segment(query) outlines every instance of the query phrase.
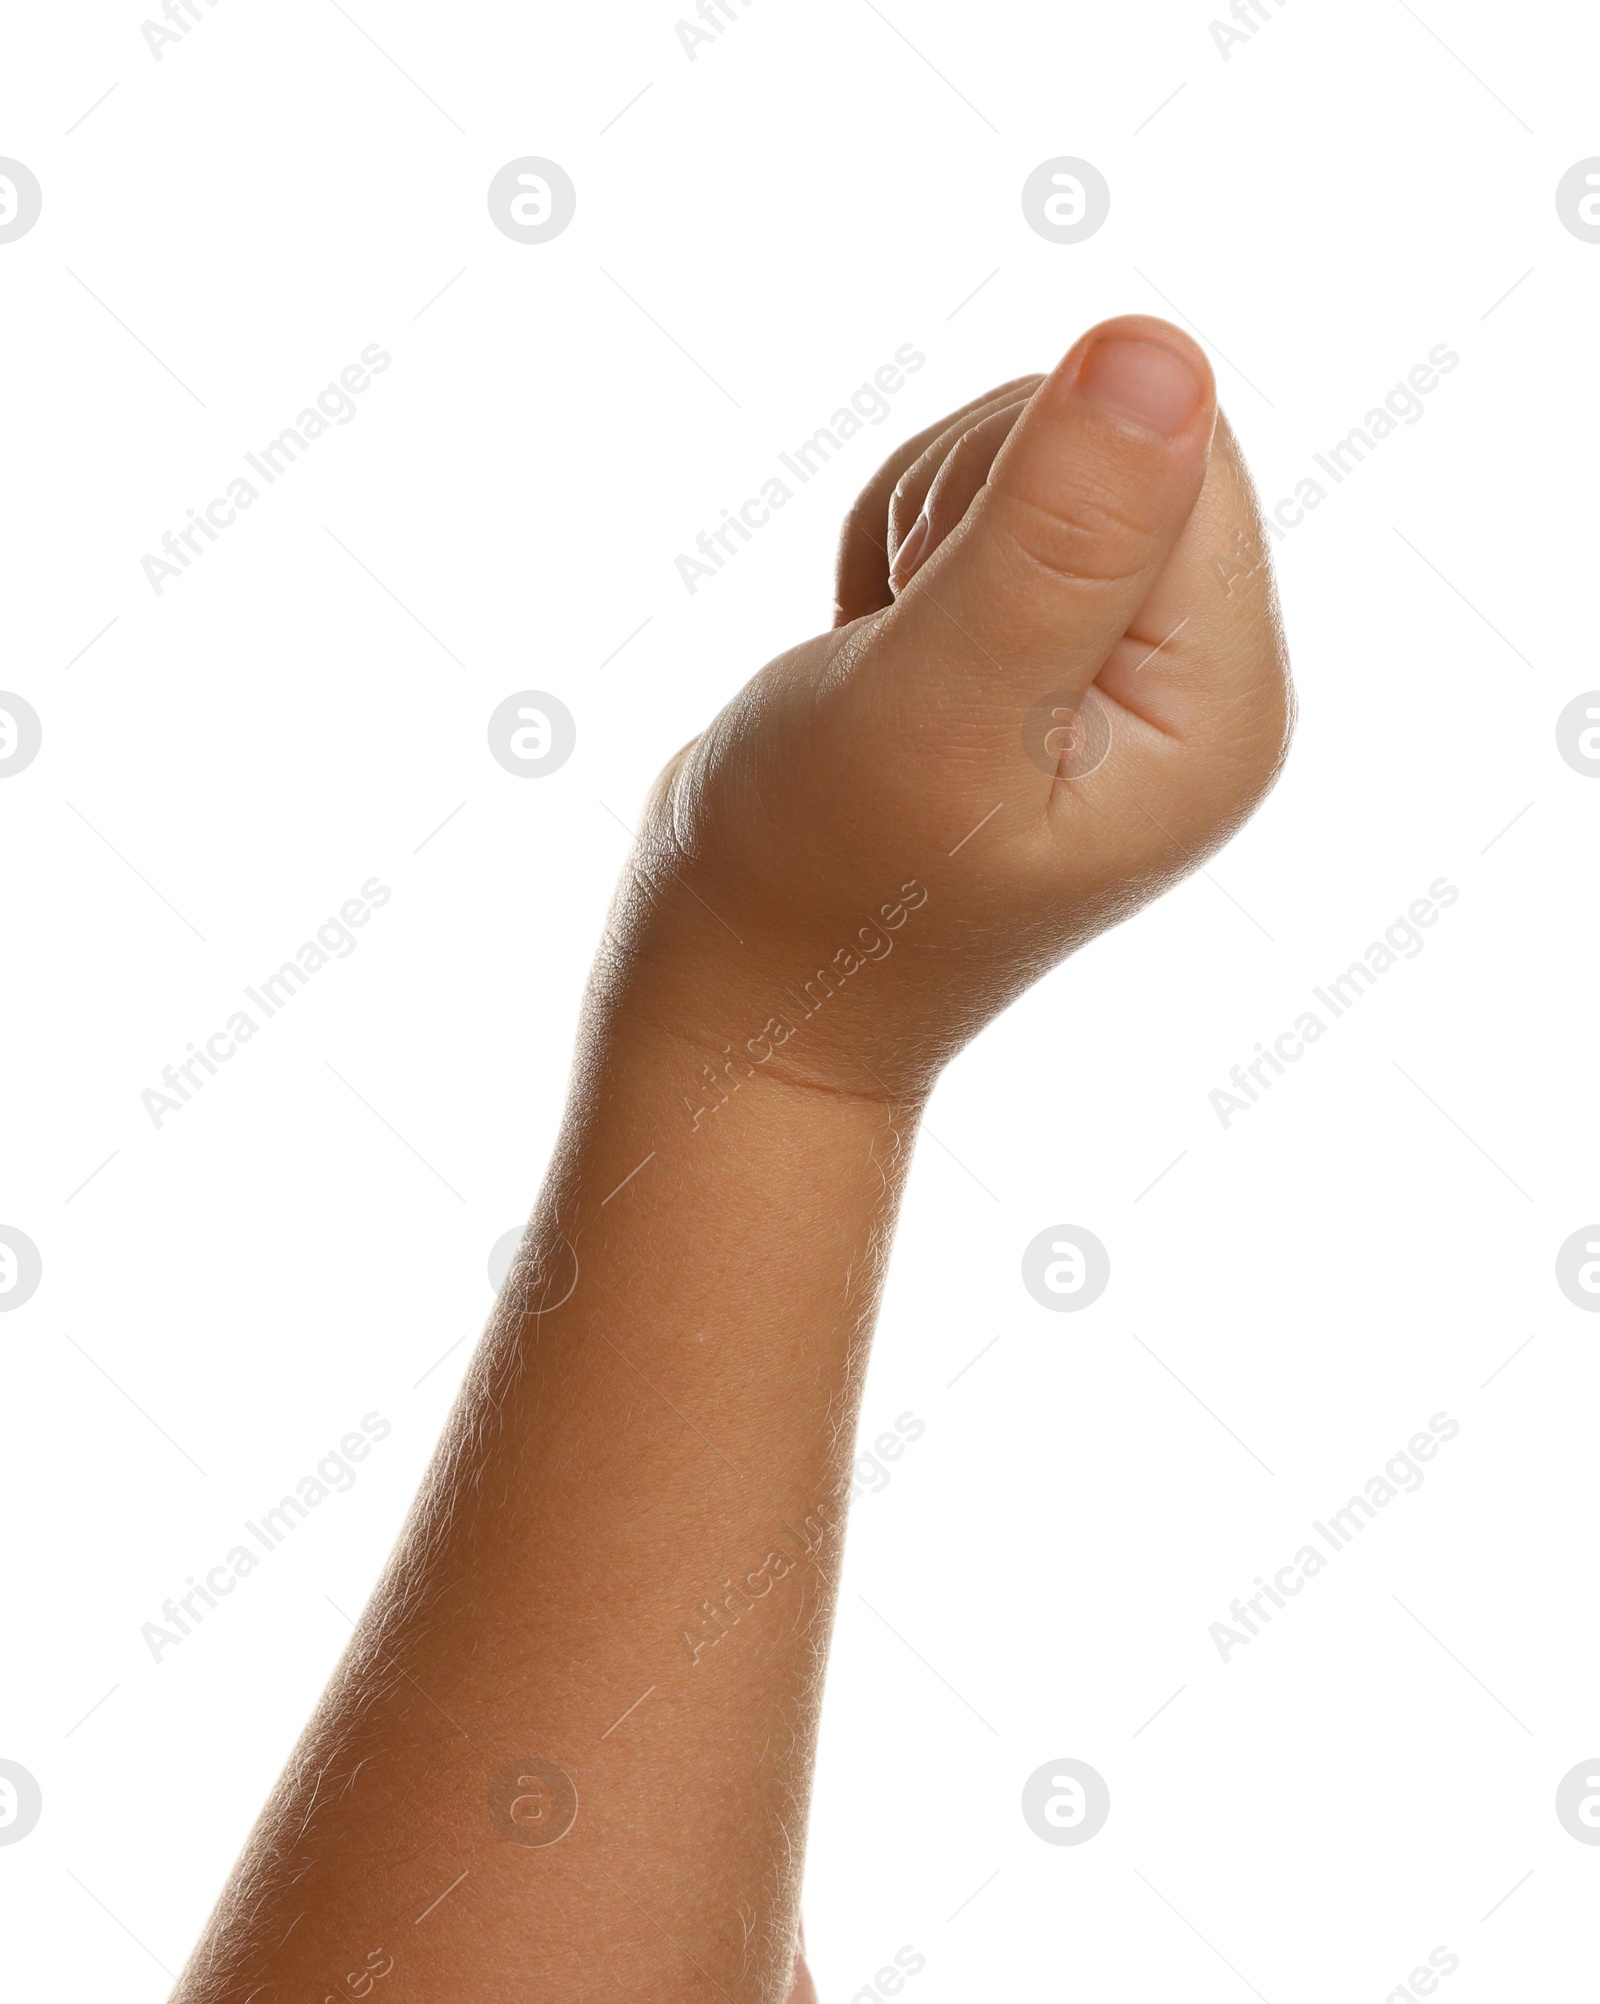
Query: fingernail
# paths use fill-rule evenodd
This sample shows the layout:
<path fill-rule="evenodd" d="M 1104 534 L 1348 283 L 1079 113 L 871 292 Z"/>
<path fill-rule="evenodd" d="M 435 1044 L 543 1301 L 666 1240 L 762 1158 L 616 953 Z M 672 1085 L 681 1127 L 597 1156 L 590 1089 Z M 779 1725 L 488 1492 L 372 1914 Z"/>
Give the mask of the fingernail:
<path fill-rule="evenodd" d="M 1177 350 L 1160 342 L 1125 336 L 1111 336 L 1096 342 L 1085 360 L 1076 382 L 1077 393 L 1137 425 L 1168 437 L 1181 432 L 1192 419 L 1204 395 L 1204 385 L 1189 360 Z"/>
<path fill-rule="evenodd" d="M 920 513 L 897 552 L 890 573 L 890 584 L 896 591 L 906 581 L 917 563 L 929 532 L 929 520 L 926 513 Z"/>

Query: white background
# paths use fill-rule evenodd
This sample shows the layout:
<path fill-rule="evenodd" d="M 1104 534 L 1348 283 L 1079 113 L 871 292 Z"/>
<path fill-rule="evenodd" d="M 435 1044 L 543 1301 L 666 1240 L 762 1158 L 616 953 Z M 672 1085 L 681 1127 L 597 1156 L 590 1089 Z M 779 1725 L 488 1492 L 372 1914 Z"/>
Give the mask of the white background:
<path fill-rule="evenodd" d="M 1555 1819 L 1557 1780 L 1599 1750 L 1592 1573 L 1599 1326 L 1556 1289 L 1556 1247 L 1600 1214 L 1593 1159 L 1596 785 L 1557 757 L 1555 717 L 1600 678 L 1592 621 L 1599 250 L 1561 228 L 1555 183 L 1600 144 L 1593 103 L 1600 25 L 1576 9 L 1295 0 L 1223 60 L 1204 4 L 986 9 L 906 0 L 758 0 L 690 62 L 667 4 L 548 9 L 224 0 L 157 63 L 130 5 L 9 15 L 0 141 L 44 186 L 39 226 L 0 251 L 7 628 L 1 680 L 42 715 L 42 754 L 0 790 L 7 984 L 1 1217 L 42 1249 L 40 1290 L 0 1324 L 8 1584 L 0 1752 L 39 1777 L 44 1817 L 0 1862 L 8 1994 L 155 2001 L 181 1963 L 386 1554 L 489 1305 L 488 1248 L 526 1215 L 558 1119 L 580 987 L 637 804 L 653 772 L 770 655 L 826 622 L 837 519 L 893 442 L 1124 309 L 1181 314 L 1201 333 L 1269 504 L 1442 341 L 1461 366 L 1276 552 L 1303 713 L 1288 774 L 1253 824 L 1201 875 L 1046 979 L 951 1069 L 918 1149 L 865 1405 L 870 1430 L 912 1410 L 927 1430 L 854 1515 L 825 1724 L 805 1911 L 823 1998 L 843 2004 L 905 1943 L 926 1956 L 915 2004 L 996 1996 L 1380 2001 L 1440 1943 L 1461 1957 L 1449 2002 L 1578 1993 L 1600 1865 Z M 139 1630 L 370 1410 L 393 1425 L 359 1476 L 157 1665 Z M 892 408 L 692 597 L 673 563 L 905 342 L 928 357 Z M 139 1097 L 373 874 L 394 894 L 339 960 L 158 1131 Z M 1272 1625 L 1224 1666 L 1206 1631 L 1438 1411 L 1460 1436 Z M 394 357 L 357 408 L 157 597 L 139 563 L 373 341 Z M 1261 1103 L 1223 1129 L 1207 1098 L 1441 875 L 1460 901 Z M 1112 1285 L 1090 1311 L 1049 1315 L 1021 1287 L 1022 1246 L 1057 1222 L 1089 1226 L 1111 1249 Z M 578 751 L 556 776 L 518 781 L 487 756 L 488 712 L 525 688 L 557 693 L 578 718 Z M 1110 222 L 1087 244 L 1052 246 L 1024 224 L 1021 182 L 1057 154 L 1088 157 L 1111 183 Z M 1068 1754 L 1107 1777 L 1112 1819 L 1081 1849 L 1040 1844 L 1018 1810 L 1026 1776 Z M 579 190 L 573 227 L 530 248 L 490 226 L 489 177 L 527 153 L 559 160 Z"/>

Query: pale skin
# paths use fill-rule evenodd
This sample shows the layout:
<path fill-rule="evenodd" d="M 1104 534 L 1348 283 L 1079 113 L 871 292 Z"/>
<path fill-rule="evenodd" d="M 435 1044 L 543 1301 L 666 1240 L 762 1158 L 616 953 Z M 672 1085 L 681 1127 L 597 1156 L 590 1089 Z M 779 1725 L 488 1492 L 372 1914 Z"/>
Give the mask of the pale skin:
<path fill-rule="evenodd" d="M 508 2004 L 511 1999 L 814 1999 L 797 1940 L 808 1801 L 861 1385 L 896 1214 L 923 1104 L 945 1064 L 1026 985 L 1205 860 L 1249 815 L 1280 769 L 1292 710 L 1270 570 L 1235 555 L 1261 545 L 1251 488 L 1199 348 L 1166 322 L 1128 317 L 1090 330 L 1049 375 L 1008 384 L 902 448 L 863 493 L 841 539 L 836 624 L 765 667 L 662 773 L 607 925 L 591 984 L 564 1128 L 519 1256 L 392 1560 L 175 1993 L 176 2004 L 376 1997 L 384 2004 Z M 1046 716 L 1102 705 L 1111 749 L 1092 772 L 1076 771 L 1073 727 L 1030 756 L 1024 724 L 1044 698 Z"/>

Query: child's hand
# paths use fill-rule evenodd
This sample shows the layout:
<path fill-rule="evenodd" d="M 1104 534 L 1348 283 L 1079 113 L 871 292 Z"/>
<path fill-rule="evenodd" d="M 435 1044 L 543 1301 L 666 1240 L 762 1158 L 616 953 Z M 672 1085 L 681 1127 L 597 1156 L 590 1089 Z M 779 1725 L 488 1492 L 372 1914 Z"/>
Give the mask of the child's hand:
<path fill-rule="evenodd" d="M 771 662 L 662 774 L 601 968 L 601 999 L 622 1018 L 687 1043 L 691 1082 L 708 1060 L 724 1090 L 758 1075 L 864 1095 L 917 1098 L 963 1042 L 1057 960 L 1185 875 L 1235 831 L 1272 783 L 1285 752 L 1291 712 L 1283 641 L 1251 487 L 1199 348 L 1164 321 L 1127 316 L 1087 333 L 1050 376 L 1012 383 L 905 446 L 869 484 L 844 528 L 835 628 Z M 1260 558 L 1241 575 L 1241 548 Z"/>

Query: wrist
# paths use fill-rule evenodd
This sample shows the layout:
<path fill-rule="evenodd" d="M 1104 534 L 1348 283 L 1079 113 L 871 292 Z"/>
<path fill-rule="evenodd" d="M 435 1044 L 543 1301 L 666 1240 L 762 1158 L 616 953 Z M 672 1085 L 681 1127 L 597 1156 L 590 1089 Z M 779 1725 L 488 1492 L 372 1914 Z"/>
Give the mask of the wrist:
<path fill-rule="evenodd" d="M 821 1121 L 854 1107 L 869 1111 L 876 1126 L 887 1116 L 899 1127 L 916 1124 L 937 1076 L 937 1067 L 904 1061 L 891 1030 L 873 1015 L 863 990 L 872 970 L 862 966 L 856 988 L 823 986 L 816 974 L 778 974 L 767 961 L 704 950 L 703 940 L 674 958 L 606 977 L 591 995 L 582 1047 L 589 1064 L 609 1079 L 628 1077 L 630 1091 L 667 1110 L 667 1134 L 695 1136 L 742 1095 L 746 1105 L 793 1105 L 799 1118 L 808 1109 Z"/>
<path fill-rule="evenodd" d="M 708 1114 L 745 1089 L 784 1088 L 817 1100 L 862 1101 L 915 1120 L 947 1058 L 963 1039 L 943 1025 L 944 999 L 927 993 L 920 947 L 926 946 L 928 889 L 914 880 L 900 887 L 898 896 L 841 916 L 791 910 L 777 920 L 739 908 L 718 911 L 679 874 L 642 896 L 636 883 L 621 894 L 592 978 L 585 1017 L 585 1042 L 610 1065 L 643 1063 L 674 1080 L 675 1102 L 696 1102 Z M 693 1128 L 695 1107 L 690 1103 L 682 1119 Z"/>

